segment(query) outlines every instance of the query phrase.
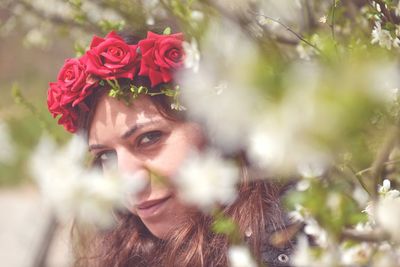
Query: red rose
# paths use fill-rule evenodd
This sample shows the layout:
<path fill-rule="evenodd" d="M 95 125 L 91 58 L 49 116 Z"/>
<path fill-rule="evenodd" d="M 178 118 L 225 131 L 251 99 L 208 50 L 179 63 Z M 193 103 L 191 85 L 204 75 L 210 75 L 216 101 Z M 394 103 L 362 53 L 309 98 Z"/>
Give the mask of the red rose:
<path fill-rule="evenodd" d="M 71 109 L 65 109 L 62 114 L 58 121 L 58 124 L 63 125 L 66 130 L 72 133 L 76 132 L 77 128 L 77 125 L 78 115 L 76 111 Z"/>
<path fill-rule="evenodd" d="M 63 92 L 62 96 L 60 100 L 60 105 L 63 106 L 69 103 L 72 103 L 72 107 L 76 106 L 79 103 L 91 93 L 91 87 L 95 84 L 86 73 L 86 67 L 84 64 L 87 58 L 83 57 L 79 59 L 67 59 L 64 65 L 61 69 L 58 75 L 58 86 L 60 86 Z"/>
<path fill-rule="evenodd" d="M 102 79 L 109 79 L 126 78 L 133 79 L 138 67 L 137 52 L 136 54 L 137 46 L 135 45 L 129 45 L 119 36 L 114 32 L 110 32 L 104 39 L 96 36 L 94 37 L 90 46 L 90 49 L 87 53 L 87 60 L 85 63 L 87 66 L 87 72 L 98 76 Z"/>
<path fill-rule="evenodd" d="M 77 128 L 76 124 L 78 116 L 75 106 L 79 104 L 88 96 L 92 93 L 93 86 L 98 81 L 91 79 L 91 75 L 87 75 L 85 70 L 86 68 L 82 61 L 86 60 L 82 58 L 80 59 L 67 59 L 59 72 L 57 82 L 49 84 L 47 103 L 49 110 L 54 117 L 61 115 L 58 121 L 58 123 L 62 125 L 70 132 L 75 132 Z"/>
<path fill-rule="evenodd" d="M 61 114 L 62 111 L 60 107 L 60 102 L 62 95 L 62 90 L 60 86 L 58 86 L 58 83 L 51 83 L 50 82 L 49 87 L 47 94 L 47 102 L 48 108 L 51 113 L 53 117 L 55 117 L 60 114 Z"/>
<path fill-rule="evenodd" d="M 48 92 L 48 96 L 47 100 L 48 108 L 54 118 L 61 114 L 57 124 L 63 125 L 68 132 L 74 133 L 77 129 L 76 122 L 78 117 L 77 113 L 72 108 L 71 104 L 61 105 L 61 100 L 64 94 L 63 89 L 60 85 L 60 83 L 51 83 Z"/>
<path fill-rule="evenodd" d="M 166 83 L 170 82 L 172 79 L 173 72 L 183 66 L 185 56 L 182 44 L 183 40 L 183 35 L 182 33 L 167 35 L 159 35 L 148 31 L 147 39 L 141 40 L 138 44 L 141 50 L 142 57 L 139 75 L 148 76 L 151 82 L 151 86 L 154 86 L 163 82 Z"/>

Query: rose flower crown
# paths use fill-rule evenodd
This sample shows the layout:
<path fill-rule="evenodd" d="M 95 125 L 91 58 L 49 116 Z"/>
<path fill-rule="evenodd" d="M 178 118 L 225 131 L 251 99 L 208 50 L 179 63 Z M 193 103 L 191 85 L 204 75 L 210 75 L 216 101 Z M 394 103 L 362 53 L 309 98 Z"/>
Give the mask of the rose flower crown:
<path fill-rule="evenodd" d="M 175 103 L 171 104 L 171 109 L 182 109 L 178 102 L 179 86 L 161 87 L 160 92 L 150 93 L 147 87 L 130 84 L 128 92 L 121 90 L 117 79 L 125 78 L 131 80 L 138 76 L 148 77 L 152 88 L 158 85 L 170 85 L 173 81 L 173 74 L 184 65 L 185 54 L 183 47 L 183 33 L 161 35 L 151 32 L 147 32 L 147 37 L 132 45 L 127 43 L 116 32 L 109 32 L 104 39 L 94 35 L 89 49 L 82 57 L 66 59 L 64 64 L 58 74 L 56 82 L 49 83 L 47 103 L 50 112 L 54 118 L 58 117 L 58 124 L 63 125 L 66 130 L 72 133 L 77 132 L 78 125 L 79 110 L 88 111 L 89 109 L 84 100 L 95 92 L 95 88 L 106 85 L 110 86 L 109 95 L 118 99 L 122 97 L 130 103 L 130 100 L 136 98 L 141 94 L 155 95 L 164 94 L 173 98 Z M 125 98 L 128 93 L 134 97 Z"/>

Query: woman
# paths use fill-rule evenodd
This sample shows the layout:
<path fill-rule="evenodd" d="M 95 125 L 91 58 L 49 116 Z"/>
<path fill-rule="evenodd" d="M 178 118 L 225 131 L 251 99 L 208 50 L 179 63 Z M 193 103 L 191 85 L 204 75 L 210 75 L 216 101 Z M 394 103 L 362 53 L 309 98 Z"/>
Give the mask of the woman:
<path fill-rule="evenodd" d="M 212 231 L 213 216 L 204 214 L 194 207 L 183 203 L 178 196 L 172 178 L 192 150 L 202 151 L 209 145 L 199 123 L 187 120 L 183 111 L 179 111 L 178 92 L 173 79 L 174 73 L 182 67 L 185 55 L 182 46 L 183 34 L 161 35 L 149 32 L 147 37 L 123 36 L 111 32 L 104 38 L 94 37 L 88 52 L 78 59 L 67 59 L 58 76 L 57 82 L 51 83 L 48 93 L 48 107 L 54 117 L 59 116 L 59 121 L 69 132 L 80 132 L 86 135 L 90 152 L 94 156 L 96 165 L 100 166 L 104 171 L 116 167 L 121 171 L 132 174 L 145 181 L 145 187 L 128 206 L 129 212 L 118 213 L 116 227 L 108 231 L 94 231 L 88 236 L 77 229 L 82 247 L 77 250 L 76 266 L 228 266 L 227 253 L 230 241 L 227 236 Z M 280 188 L 276 185 L 253 178 L 260 178 L 249 165 L 244 153 L 234 156 L 241 164 L 241 180 L 238 197 L 231 205 L 221 206 L 222 213 L 237 223 L 240 239 L 248 244 L 257 260 L 270 266 L 288 266 L 291 247 L 285 227 L 285 218 L 281 211 L 279 203 Z M 157 176 L 166 177 L 161 183 Z"/>

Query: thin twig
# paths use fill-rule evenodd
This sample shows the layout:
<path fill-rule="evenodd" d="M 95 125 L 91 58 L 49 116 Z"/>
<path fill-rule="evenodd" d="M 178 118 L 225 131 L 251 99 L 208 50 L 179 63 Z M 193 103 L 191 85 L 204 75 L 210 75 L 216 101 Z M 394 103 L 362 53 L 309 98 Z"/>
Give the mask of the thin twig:
<path fill-rule="evenodd" d="M 366 173 L 371 171 L 372 169 L 372 167 L 371 167 L 364 169 L 355 173 L 355 175 L 360 176 L 361 176 Z M 400 163 L 400 159 L 396 160 L 394 160 L 388 161 L 383 163 L 384 166 L 391 165 L 396 163 Z"/>
<path fill-rule="evenodd" d="M 336 0 L 332 0 L 333 4 L 332 2 L 331 21 L 330 27 L 331 29 L 332 39 L 334 40 L 336 39 L 335 34 L 335 21 L 336 5 Z"/>
<path fill-rule="evenodd" d="M 356 173 L 354 169 L 349 165 L 346 165 L 347 167 L 351 172 L 359 183 L 367 193 L 371 196 L 371 192 L 369 191 L 368 187 L 364 182 L 362 179 L 362 177 Z"/>
<path fill-rule="evenodd" d="M 381 231 L 377 230 L 372 231 L 368 233 L 362 233 L 359 231 L 351 229 L 344 229 L 341 235 L 342 238 L 346 239 L 350 239 L 355 241 L 362 242 L 378 243 L 384 241 L 388 239 L 387 235 Z"/>
<path fill-rule="evenodd" d="M 322 51 L 315 45 L 308 41 L 302 36 L 298 33 L 293 30 L 288 26 L 277 19 L 275 19 L 271 17 L 266 15 L 260 14 L 253 12 L 254 15 L 263 17 L 277 23 L 283 27 L 288 31 L 294 35 L 300 40 L 313 48 L 320 53 L 322 53 Z"/>
<path fill-rule="evenodd" d="M 399 133 L 399 129 L 397 126 L 393 126 L 389 131 L 386 137 L 386 139 L 381 148 L 376 158 L 371 167 L 371 176 L 373 184 L 372 187 L 373 197 L 376 198 L 377 196 L 376 186 L 381 183 L 381 174 L 384 166 L 398 138 Z"/>
<path fill-rule="evenodd" d="M 383 14 L 386 18 L 389 21 L 393 23 L 397 22 L 393 19 L 393 17 L 391 13 L 387 8 L 385 3 L 381 0 L 374 0 L 374 2 L 375 2 L 379 5 L 381 10 Z"/>
<path fill-rule="evenodd" d="M 47 15 L 30 3 L 26 1 L 19 1 L 19 3 L 25 7 L 25 9 L 42 19 L 50 21 L 58 25 L 67 25 L 71 27 L 80 28 L 86 30 L 84 31 L 93 32 L 101 32 L 99 28 L 95 25 L 91 23 L 87 23 L 83 24 L 79 23 L 74 20 L 60 17 L 61 16 L 51 15 Z"/>

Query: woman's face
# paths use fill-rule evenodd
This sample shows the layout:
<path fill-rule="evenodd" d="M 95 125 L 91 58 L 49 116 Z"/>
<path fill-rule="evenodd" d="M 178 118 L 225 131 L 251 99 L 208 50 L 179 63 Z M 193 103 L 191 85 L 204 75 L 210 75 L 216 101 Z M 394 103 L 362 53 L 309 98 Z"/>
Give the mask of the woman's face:
<path fill-rule="evenodd" d="M 114 162 L 120 171 L 138 179 L 144 179 L 146 186 L 128 206 L 129 210 L 139 216 L 151 233 L 160 238 L 166 237 L 167 233 L 182 221 L 187 216 L 190 209 L 182 204 L 177 198 L 175 190 L 169 181 L 160 182 L 154 175 L 150 175 L 150 171 L 167 178 L 173 177 L 190 151 L 202 148 L 204 139 L 198 124 L 190 122 L 175 121 L 167 119 L 160 114 L 149 96 L 142 96 L 135 100 L 132 106 L 128 106 L 122 102 L 106 96 L 101 96 L 89 129 L 89 151 L 98 158 L 104 168 L 108 168 L 108 164 Z"/>

